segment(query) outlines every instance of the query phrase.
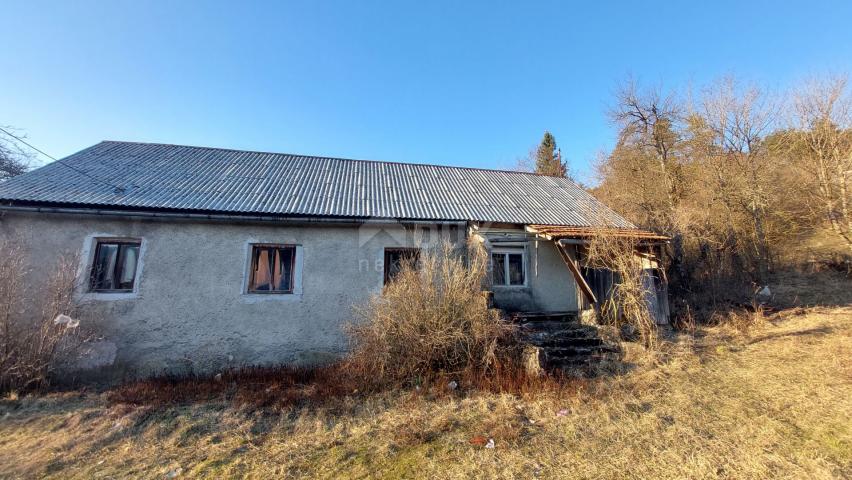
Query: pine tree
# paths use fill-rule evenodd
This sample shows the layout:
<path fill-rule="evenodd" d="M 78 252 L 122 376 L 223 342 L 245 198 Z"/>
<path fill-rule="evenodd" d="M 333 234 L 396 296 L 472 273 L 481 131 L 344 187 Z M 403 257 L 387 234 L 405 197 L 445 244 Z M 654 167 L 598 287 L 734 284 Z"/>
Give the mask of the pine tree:
<path fill-rule="evenodd" d="M 555 138 L 549 131 L 545 131 L 543 138 L 536 152 L 536 163 L 535 172 L 544 175 L 565 177 L 567 174 L 566 164 L 562 161 L 561 151 L 557 146 Z"/>

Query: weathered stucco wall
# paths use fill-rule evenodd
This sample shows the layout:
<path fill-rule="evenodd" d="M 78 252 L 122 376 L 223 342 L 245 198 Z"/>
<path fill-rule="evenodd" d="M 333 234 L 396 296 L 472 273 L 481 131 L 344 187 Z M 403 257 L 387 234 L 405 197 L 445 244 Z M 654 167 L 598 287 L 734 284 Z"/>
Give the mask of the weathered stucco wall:
<path fill-rule="evenodd" d="M 510 311 L 569 312 L 578 310 L 578 292 L 576 283 L 561 257 L 553 242 L 542 239 L 537 239 L 520 228 L 495 228 L 483 227 L 474 233 L 490 250 L 508 247 L 515 248 L 523 247 L 525 252 L 526 272 L 526 286 L 492 286 L 495 306 Z"/>
<path fill-rule="evenodd" d="M 573 277 L 553 242 L 541 239 L 531 240 L 533 266 L 532 271 L 534 297 L 539 311 L 578 311 L 578 287 Z M 573 253 L 569 248 L 569 256 Z"/>
<path fill-rule="evenodd" d="M 425 237 L 396 226 L 309 226 L 211 223 L 46 214 L 26 214 L 7 212 L 0 220 L 0 234 L 21 239 L 28 245 L 32 270 L 27 281 L 36 286 L 51 273 L 38 265 L 50 265 L 59 252 L 80 256 L 77 296 L 89 325 L 82 325 L 104 337 L 94 346 L 101 358 L 86 358 L 89 366 L 101 364 L 100 376 L 110 378 L 135 377 L 164 372 L 208 372 L 227 367 L 250 364 L 290 363 L 305 364 L 325 361 L 345 351 L 347 344 L 341 326 L 353 317 L 353 306 L 363 302 L 383 285 L 383 248 L 422 244 Z M 87 294 L 93 247 L 97 237 L 141 239 L 142 245 L 135 292 L 119 294 Z M 297 264 L 301 262 L 301 293 L 286 295 L 245 294 L 251 243 L 298 244 Z M 464 227 L 450 233 L 445 225 L 442 231 L 457 241 L 464 239 Z M 434 224 L 426 238 L 433 243 L 443 237 Z"/>

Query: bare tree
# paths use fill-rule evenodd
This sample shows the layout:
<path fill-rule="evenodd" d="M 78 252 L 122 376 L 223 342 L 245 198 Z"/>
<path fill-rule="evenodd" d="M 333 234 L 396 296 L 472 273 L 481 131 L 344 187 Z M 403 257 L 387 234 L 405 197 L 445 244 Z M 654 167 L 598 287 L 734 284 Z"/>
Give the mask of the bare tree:
<path fill-rule="evenodd" d="M 669 256 L 673 290 L 688 288 L 688 273 L 684 259 L 684 239 L 689 227 L 685 223 L 681 204 L 688 190 L 684 169 L 685 162 L 689 159 L 684 155 L 684 121 L 682 100 L 673 92 L 665 92 L 660 88 L 640 88 L 633 79 L 628 78 L 615 92 L 615 105 L 609 112 L 611 119 L 619 128 L 617 145 L 609 157 L 598 166 L 598 174 L 619 181 L 602 183 L 603 190 L 614 187 L 603 195 L 609 198 L 626 195 L 633 198 L 624 200 L 623 205 L 633 204 L 629 209 L 638 209 L 638 215 L 627 215 L 644 227 L 665 232 L 672 236 Z M 625 192 L 624 187 L 628 188 L 632 193 Z"/>
<path fill-rule="evenodd" d="M 618 141 L 610 153 L 601 157 L 596 168 L 600 182 L 594 193 L 633 223 L 672 235 L 667 271 L 676 305 L 703 304 L 711 311 L 720 303 L 741 302 L 751 293 L 750 282 L 765 283 L 770 269 L 786 260 L 796 262 L 803 236 L 822 217 L 849 246 L 850 229 L 850 146 L 852 142 L 852 107 L 846 83 L 834 78 L 801 90 L 792 104 L 795 117 L 788 128 L 781 128 L 781 112 L 789 99 L 731 78 L 723 78 L 685 98 L 658 89 L 640 89 L 630 80 L 616 92 L 616 105 L 609 114 L 619 129 Z"/>
<path fill-rule="evenodd" d="M 620 145 L 637 147 L 652 157 L 656 164 L 658 179 L 664 187 L 665 197 L 669 213 L 673 211 L 677 204 L 679 167 L 677 157 L 677 148 L 681 138 L 677 130 L 677 125 L 680 119 L 680 107 L 674 95 L 663 96 L 659 88 L 640 91 L 633 79 L 629 79 L 616 91 L 616 105 L 610 113 L 613 120 L 620 126 L 619 141 Z"/>
<path fill-rule="evenodd" d="M 535 164 L 538 146 L 534 146 L 529 148 L 529 152 L 524 156 L 516 158 L 516 163 L 513 170 L 520 172 L 529 173 L 535 173 Z"/>
<path fill-rule="evenodd" d="M 17 143 L 5 137 L 4 133 L 0 131 L 0 181 L 25 173 L 29 168 L 31 161 L 31 157 L 29 153 L 21 148 Z M 6 126 L 2 127 L 8 131 L 13 127 Z"/>
<path fill-rule="evenodd" d="M 812 196 L 834 233 L 841 238 L 852 252 L 852 180 L 852 100 L 848 88 L 848 79 L 845 75 L 809 80 L 795 93 L 792 105 L 791 128 L 788 134 L 790 148 L 802 156 L 796 164 L 817 186 Z"/>
<path fill-rule="evenodd" d="M 779 111 L 777 101 L 758 86 L 741 86 L 734 78 L 728 77 L 720 80 L 703 92 L 697 114 L 705 132 L 704 138 L 709 142 L 706 147 L 713 185 L 718 191 L 722 203 L 733 213 L 745 213 L 749 222 L 751 242 L 759 280 L 765 279 L 771 260 L 766 225 L 770 198 L 769 189 L 773 186 L 771 169 L 773 159 L 764 143 L 764 138 L 771 132 L 777 121 Z"/>

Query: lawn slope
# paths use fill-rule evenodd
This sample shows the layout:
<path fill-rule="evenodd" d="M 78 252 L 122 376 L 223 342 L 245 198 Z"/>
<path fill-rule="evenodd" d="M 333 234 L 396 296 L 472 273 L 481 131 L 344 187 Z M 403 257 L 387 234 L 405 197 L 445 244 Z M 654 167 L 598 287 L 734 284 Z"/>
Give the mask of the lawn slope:
<path fill-rule="evenodd" d="M 694 336 L 681 336 L 669 343 L 655 362 L 636 361 L 626 373 L 572 384 L 560 392 L 527 397 L 458 391 L 442 396 L 409 391 L 333 400 L 314 406 L 250 409 L 219 400 L 153 407 L 110 403 L 108 393 L 75 392 L 0 401 L 0 477 L 106 478 L 113 477 L 239 477 L 268 478 L 272 476 L 335 478 L 383 477 L 500 478 L 842 478 L 852 476 L 852 306 L 784 310 L 745 335 L 721 327 L 699 329 Z M 482 439 L 494 439 L 494 448 L 484 448 Z"/>

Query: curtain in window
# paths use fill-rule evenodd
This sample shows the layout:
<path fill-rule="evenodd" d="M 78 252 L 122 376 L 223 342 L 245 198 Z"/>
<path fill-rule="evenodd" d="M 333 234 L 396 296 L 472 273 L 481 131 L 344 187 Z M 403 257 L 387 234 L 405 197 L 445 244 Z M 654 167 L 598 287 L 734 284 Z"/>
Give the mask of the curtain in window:
<path fill-rule="evenodd" d="M 295 249 L 291 247 L 254 247 L 254 269 L 250 284 L 250 290 L 257 291 L 277 291 L 286 292 L 292 290 L 292 270 Z"/>
<path fill-rule="evenodd" d="M 119 286 L 120 289 L 132 289 L 136 272 L 139 248 L 137 245 L 122 245 L 121 250 L 121 254 Z"/>
<path fill-rule="evenodd" d="M 276 253 L 277 259 L 275 273 L 273 278 L 276 291 L 287 291 L 291 290 L 291 269 L 293 262 L 293 248 L 287 248 L 285 249 L 276 249 Z"/>
<path fill-rule="evenodd" d="M 523 256 L 520 254 L 508 254 L 509 279 L 510 285 L 524 285 L 524 279 Z"/>
<path fill-rule="evenodd" d="M 506 285 L 505 272 L 505 255 L 501 253 L 497 254 L 492 254 L 492 279 L 494 285 Z"/>
<path fill-rule="evenodd" d="M 95 291 L 132 291 L 134 286 L 140 247 L 139 243 L 99 241 L 97 245 L 94 261 L 91 272 L 91 288 Z"/>
<path fill-rule="evenodd" d="M 120 247 L 116 244 L 98 244 L 97 255 L 94 267 L 94 289 L 113 289 L 115 268 Z"/>
<path fill-rule="evenodd" d="M 255 290 L 266 291 L 271 290 L 272 276 L 272 272 L 274 269 L 273 258 L 270 258 L 271 249 L 265 248 L 255 248 L 255 269 L 252 289 Z"/>

